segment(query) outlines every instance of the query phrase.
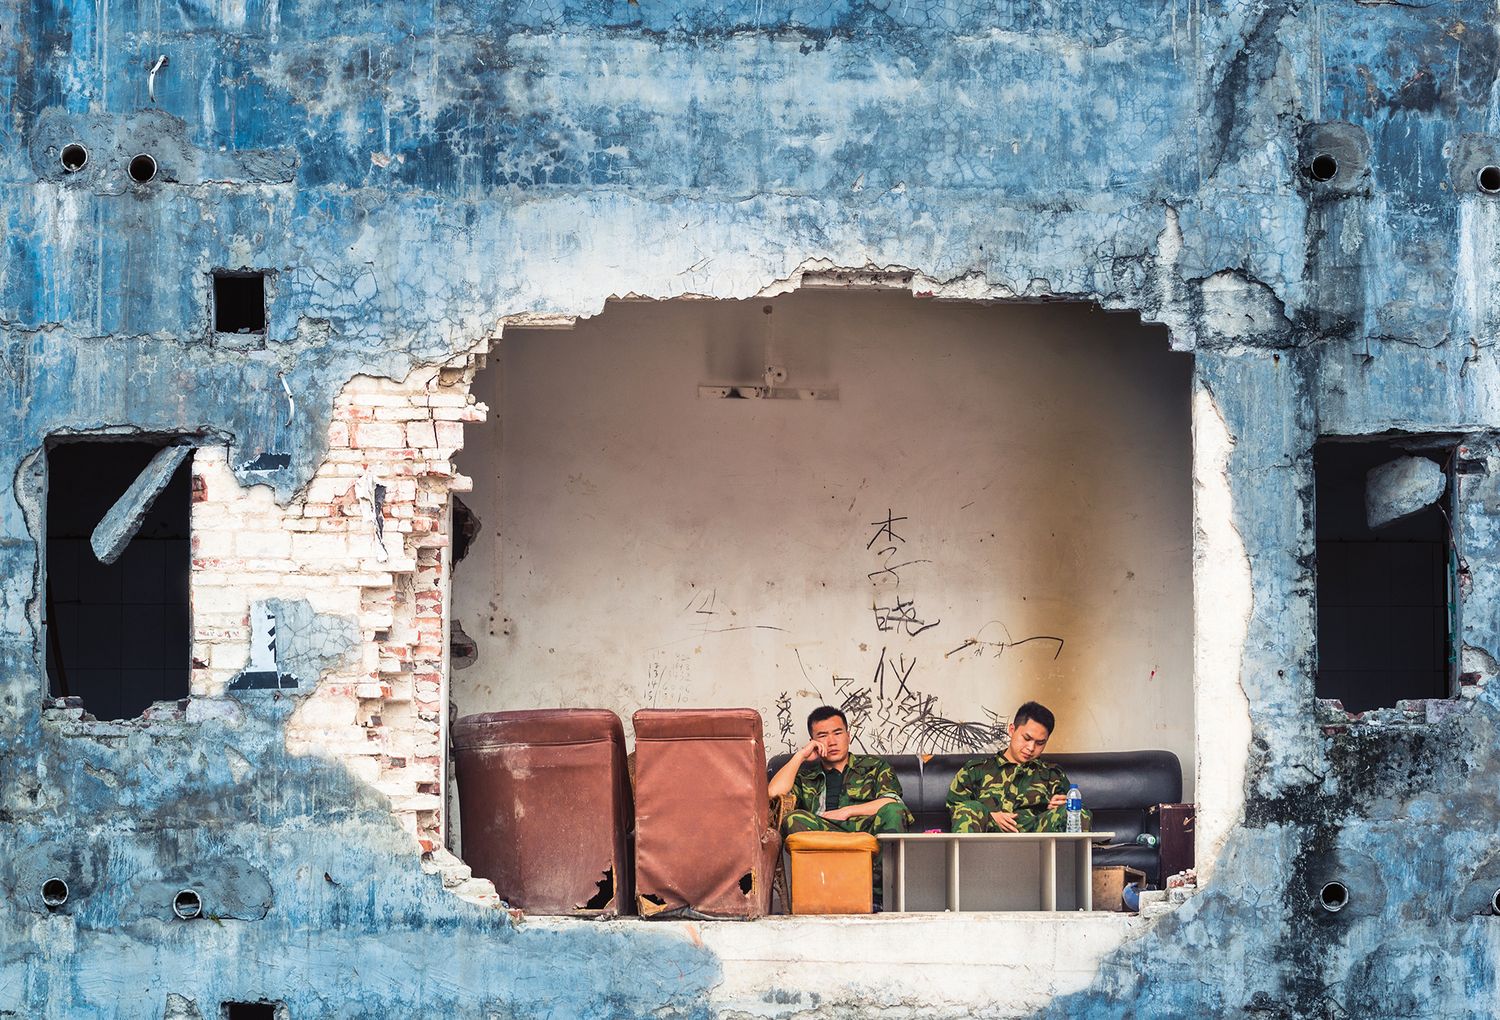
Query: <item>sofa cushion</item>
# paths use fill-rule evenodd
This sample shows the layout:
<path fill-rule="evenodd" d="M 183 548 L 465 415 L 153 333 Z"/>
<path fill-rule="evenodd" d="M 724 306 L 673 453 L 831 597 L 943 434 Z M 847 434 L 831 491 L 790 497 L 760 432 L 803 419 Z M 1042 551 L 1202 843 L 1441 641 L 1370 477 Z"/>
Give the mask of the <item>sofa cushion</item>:
<path fill-rule="evenodd" d="M 919 800 L 922 787 L 922 762 L 919 756 L 913 755 L 886 756 L 900 784 L 904 800 L 910 810 L 917 811 L 912 800 Z"/>
<path fill-rule="evenodd" d="M 1115 842 L 1131 842 L 1145 830 L 1149 815 L 1146 809 L 1136 808 L 1092 808 L 1092 829 L 1096 831 L 1110 831 L 1116 833 Z"/>

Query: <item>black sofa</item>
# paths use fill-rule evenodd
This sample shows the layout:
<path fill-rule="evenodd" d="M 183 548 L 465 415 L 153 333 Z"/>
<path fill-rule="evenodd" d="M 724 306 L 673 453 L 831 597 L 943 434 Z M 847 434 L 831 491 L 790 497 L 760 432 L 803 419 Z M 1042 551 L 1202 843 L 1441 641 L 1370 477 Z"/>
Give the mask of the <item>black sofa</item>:
<path fill-rule="evenodd" d="M 1179 803 L 1182 796 L 1181 764 L 1174 754 L 1163 749 L 1119 752 L 1067 753 L 1043 755 L 1043 759 L 1063 767 L 1071 782 L 1078 784 L 1086 807 L 1093 813 L 1093 830 L 1116 832 L 1113 842 L 1130 845 L 1095 848 L 1094 866 L 1124 865 L 1144 871 L 1151 886 L 1161 886 L 1159 848 L 1132 843 L 1139 833 L 1160 836 L 1157 805 Z M 902 786 L 904 800 L 916 819 L 913 831 L 951 828 L 945 800 L 955 773 L 974 755 L 966 754 L 886 755 Z M 782 753 L 770 759 L 768 777 L 791 757 Z"/>

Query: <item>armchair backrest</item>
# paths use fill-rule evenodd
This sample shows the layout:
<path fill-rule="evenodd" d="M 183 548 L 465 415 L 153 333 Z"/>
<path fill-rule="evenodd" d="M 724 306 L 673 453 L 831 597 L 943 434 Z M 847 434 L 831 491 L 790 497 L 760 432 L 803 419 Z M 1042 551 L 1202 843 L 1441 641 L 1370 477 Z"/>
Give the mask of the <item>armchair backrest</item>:
<path fill-rule="evenodd" d="M 768 912 L 774 863 L 779 841 L 770 824 L 761 716 L 754 709 L 696 709 L 688 710 L 642 710 L 635 713 L 636 895 L 642 916 L 754 917 Z"/>

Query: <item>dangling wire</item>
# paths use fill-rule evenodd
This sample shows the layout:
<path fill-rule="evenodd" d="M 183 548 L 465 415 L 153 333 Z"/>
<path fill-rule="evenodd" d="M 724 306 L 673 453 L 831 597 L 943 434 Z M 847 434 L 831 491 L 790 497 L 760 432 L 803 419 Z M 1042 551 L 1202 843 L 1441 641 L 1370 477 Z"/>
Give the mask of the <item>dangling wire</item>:
<path fill-rule="evenodd" d="M 765 338 L 763 363 L 764 369 L 763 376 L 765 384 L 768 389 L 776 386 L 778 381 L 775 377 L 775 370 L 777 363 L 775 352 L 775 330 L 773 310 L 773 305 L 765 304 L 762 310 L 765 317 Z"/>

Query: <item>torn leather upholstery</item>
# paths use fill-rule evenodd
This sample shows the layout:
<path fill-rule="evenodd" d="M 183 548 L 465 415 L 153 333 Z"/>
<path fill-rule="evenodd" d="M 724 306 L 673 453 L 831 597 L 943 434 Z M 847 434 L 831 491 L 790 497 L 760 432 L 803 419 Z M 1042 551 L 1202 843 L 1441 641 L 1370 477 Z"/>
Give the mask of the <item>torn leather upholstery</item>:
<path fill-rule="evenodd" d="M 640 710 L 633 717 L 636 739 L 636 898 L 642 916 L 752 918 L 769 913 L 772 878 L 781 843 L 770 818 L 761 717 L 754 709 L 696 709 L 688 710 Z"/>
<path fill-rule="evenodd" d="M 452 729 L 459 793 L 463 858 L 475 875 L 492 880 L 501 899 L 529 913 L 545 915 L 592 915 L 626 913 L 631 905 L 629 834 L 632 812 L 622 723 L 612 711 L 591 709 L 548 709 L 480 714 L 457 719 Z"/>

